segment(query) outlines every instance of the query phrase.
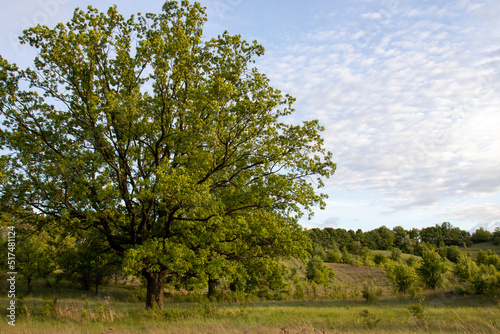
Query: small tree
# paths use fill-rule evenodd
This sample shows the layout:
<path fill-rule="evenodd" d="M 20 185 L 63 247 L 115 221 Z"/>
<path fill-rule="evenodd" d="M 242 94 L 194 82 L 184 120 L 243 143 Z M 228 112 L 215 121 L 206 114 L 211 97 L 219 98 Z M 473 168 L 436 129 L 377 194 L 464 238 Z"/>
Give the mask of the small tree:
<path fill-rule="evenodd" d="M 469 255 L 465 253 L 461 253 L 458 257 L 458 259 L 454 267 L 453 272 L 455 276 L 463 280 L 468 282 L 472 282 L 473 278 L 479 273 L 479 268 Z"/>
<path fill-rule="evenodd" d="M 327 251 L 326 254 L 325 262 L 332 263 L 341 263 L 342 261 L 342 254 L 340 250 L 336 247 L 334 248 L 332 248 Z"/>
<path fill-rule="evenodd" d="M 313 256 L 308 262 L 306 268 L 306 277 L 310 280 L 318 284 L 322 283 L 326 283 L 330 281 L 330 279 L 334 277 L 335 273 L 332 268 L 328 267 L 329 266 L 324 265 L 323 260 L 317 256 Z"/>
<path fill-rule="evenodd" d="M 40 231 L 36 233 L 33 231 L 25 231 L 25 235 L 18 239 L 16 251 L 16 265 L 20 274 L 26 279 L 27 283 L 28 295 L 32 293 L 32 283 L 34 279 L 41 278 L 47 278 L 55 269 L 55 254 L 54 247 L 49 244 L 49 235 L 44 231 Z"/>
<path fill-rule="evenodd" d="M 399 293 L 405 293 L 409 291 L 414 285 L 418 280 L 418 276 L 415 269 L 407 265 L 401 264 L 389 264 L 386 268 L 388 277 L 392 282 L 394 286 L 394 290 Z"/>
<path fill-rule="evenodd" d="M 422 281 L 426 286 L 430 288 L 435 289 L 438 284 L 442 278 L 442 272 L 444 271 L 444 267 L 442 263 L 439 255 L 436 251 L 427 249 L 423 251 L 422 258 L 422 262 L 420 266 L 417 270 L 418 274 Z"/>
<path fill-rule="evenodd" d="M 93 233 L 86 233 L 81 235 L 77 238 L 69 238 L 69 241 L 73 243 L 67 247 L 61 246 L 58 255 L 58 263 L 65 277 L 73 281 L 81 284 L 86 290 L 90 290 L 91 286 L 95 286 L 95 295 L 97 296 L 99 289 L 105 278 L 110 276 L 115 270 L 119 260 L 116 254 L 112 252 L 101 234 Z"/>

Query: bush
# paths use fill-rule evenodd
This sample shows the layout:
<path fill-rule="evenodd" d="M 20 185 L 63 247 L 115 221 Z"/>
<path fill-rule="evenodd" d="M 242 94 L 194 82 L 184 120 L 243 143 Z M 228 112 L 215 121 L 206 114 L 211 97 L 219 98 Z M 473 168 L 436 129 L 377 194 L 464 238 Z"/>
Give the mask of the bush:
<path fill-rule="evenodd" d="M 476 294 L 485 295 L 494 295 L 498 293 L 500 289 L 500 274 L 493 265 L 488 266 L 484 265 L 480 266 L 481 273 L 472 278 L 472 283 L 473 287 Z"/>
<path fill-rule="evenodd" d="M 454 267 L 453 272 L 455 276 L 463 280 L 468 282 L 472 282 L 472 280 L 479 272 L 479 268 L 474 261 L 470 258 L 468 254 L 464 253 L 459 255 L 457 262 Z"/>
<path fill-rule="evenodd" d="M 332 248 L 334 249 L 329 249 L 326 253 L 326 255 L 325 262 L 332 263 L 341 263 L 342 261 L 342 254 L 338 248 Z"/>
<path fill-rule="evenodd" d="M 398 248 L 393 248 L 391 252 L 391 260 L 398 262 L 402 257 L 402 251 Z"/>
<path fill-rule="evenodd" d="M 458 246 L 445 246 L 447 247 L 443 247 L 438 250 L 440 255 L 442 258 L 446 258 L 450 261 L 454 263 L 456 263 L 461 253 L 461 252 Z"/>
<path fill-rule="evenodd" d="M 387 271 L 388 277 L 393 283 L 395 291 L 400 293 L 404 293 L 409 292 L 412 287 L 418 282 L 418 276 L 414 268 L 403 264 L 396 264 L 392 266 L 388 266 Z"/>
<path fill-rule="evenodd" d="M 496 227 L 495 230 L 492 235 L 493 239 L 493 244 L 497 246 L 500 245 L 500 227 Z"/>
<path fill-rule="evenodd" d="M 444 270 L 444 267 L 441 261 L 439 254 L 434 251 L 435 250 L 423 250 L 422 258 L 422 262 L 420 266 L 417 271 L 422 281 L 426 286 L 430 288 L 435 289 L 438 284 L 442 278 L 441 274 Z"/>
<path fill-rule="evenodd" d="M 406 264 L 410 267 L 415 267 L 419 262 L 418 258 L 414 256 L 411 256 L 406 260 Z"/>
<path fill-rule="evenodd" d="M 378 297 L 382 295 L 382 290 L 379 288 L 375 288 L 373 283 L 369 286 L 365 286 L 361 292 L 362 292 L 362 296 L 365 300 L 365 301 L 369 303 L 374 302 L 377 298 Z"/>
<path fill-rule="evenodd" d="M 325 265 L 324 264 L 322 259 L 318 256 L 315 256 L 308 261 L 306 268 L 306 277 L 310 280 L 318 284 L 323 283 L 329 282 L 331 278 L 335 276 L 333 269 Z"/>
<path fill-rule="evenodd" d="M 492 250 L 491 250 L 484 251 L 480 250 L 477 256 L 477 261 L 478 265 L 493 265 L 498 270 L 500 270 L 500 260 L 499 256 L 495 254 Z"/>
<path fill-rule="evenodd" d="M 373 260 L 376 265 L 380 265 L 386 263 L 388 260 L 388 258 L 382 254 L 375 254 Z"/>

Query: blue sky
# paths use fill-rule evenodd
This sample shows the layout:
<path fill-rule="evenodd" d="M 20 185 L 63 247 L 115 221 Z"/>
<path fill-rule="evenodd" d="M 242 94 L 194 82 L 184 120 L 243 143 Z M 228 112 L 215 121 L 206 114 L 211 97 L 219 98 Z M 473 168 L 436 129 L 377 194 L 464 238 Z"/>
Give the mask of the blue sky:
<path fill-rule="evenodd" d="M 270 78 L 272 85 L 297 98 L 293 122 L 315 118 L 325 126 L 324 139 L 338 166 L 337 171 L 322 190 L 329 195 L 326 210 L 316 210 L 312 220 L 302 222 L 305 227 L 335 227 L 369 230 L 384 225 L 391 228 L 400 225 L 406 228 L 430 226 L 447 221 L 466 230 L 484 226 L 491 230 L 500 225 L 500 40 L 500 1 L 427 1 L 383 0 L 379 1 L 311 0 L 200 0 L 207 9 L 208 19 L 204 31 L 209 38 L 226 30 L 233 34 L 241 34 L 245 40 L 258 40 L 266 49 L 266 54 L 258 60 L 256 66 Z M 118 1 L 26 0 L 19 2 L 1 0 L 2 10 L 0 14 L 0 55 L 21 66 L 28 66 L 34 52 L 17 44 L 16 38 L 25 27 L 39 23 L 50 25 L 69 20 L 75 7 L 83 8 L 90 4 L 103 10 L 115 3 L 123 14 L 160 12 L 162 1 Z"/>

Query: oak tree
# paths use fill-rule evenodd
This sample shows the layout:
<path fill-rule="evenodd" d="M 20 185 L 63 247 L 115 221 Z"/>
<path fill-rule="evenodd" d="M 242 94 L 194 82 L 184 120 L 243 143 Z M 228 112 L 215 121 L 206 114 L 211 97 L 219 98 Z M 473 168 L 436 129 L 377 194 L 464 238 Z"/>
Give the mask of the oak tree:
<path fill-rule="evenodd" d="M 265 51 L 257 42 L 249 43 L 228 33 L 209 39 L 203 36 L 204 9 L 197 3 L 167 1 L 160 14 L 138 14 L 127 19 L 118 13 L 116 6 L 103 13 L 89 6 L 87 11 L 76 9 L 70 22 L 51 28 L 39 25 L 26 30 L 19 40 L 37 49 L 33 68 L 21 69 L 0 57 L 0 111 L 4 122 L 0 134 L 0 144 L 7 152 L 2 158 L 2 182 L 0 189 L 3 203 L 13 207 L 22 206 L 32 208 L 34 213 L 52 217 L 67 229 L 93 229 L 104 235 L 110 248 L 123 259 L 125 270 L 143 275 L 147 283 L 146 307 L 161 306 L 164 280 L 169 276 L 180 277 L 194 271 L 216 278 L 227 261 L 254 263 L 257 258 L 276 259 L 281 256 L 300 255 L 307 240 L 298 222 L 303 212 L 310 213 L 314 206 L 324 206 L 324 195 L 316 190 L 323 185 L 321 178 L 331 176 L 335 169 L 331 154 L 325 150 L 320 134 L 322 127 L 314 120 L 295 125 L 284 119 L 293 113 L 293 98 L 270 86 L 269 80 L 251 64 Z"/>

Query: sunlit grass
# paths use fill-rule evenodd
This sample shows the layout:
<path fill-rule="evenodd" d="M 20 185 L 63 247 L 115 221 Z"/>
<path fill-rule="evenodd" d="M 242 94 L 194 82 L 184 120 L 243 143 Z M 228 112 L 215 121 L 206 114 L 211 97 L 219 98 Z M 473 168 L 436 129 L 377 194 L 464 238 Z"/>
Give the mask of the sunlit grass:
<path fill-rule="evenodd" d="M 3 322 L 0 326 L 0 333 L 93 333 L 218 333 L 336 333 L 349 332 L 372 333 L 392 333 L 405 331 L 411 333 L 425 332 L 427 329 L 419 325 L 407 308 L 416 301 L 410 298 L 401 298 L 393 297 L 380 300 L 370 304 L 359 300 L 258 302 L 250 303 L 168 303 L 164 311 L 145 311 L 143 303 L 119 302 L 110 301 L 107 310 L 113 313 L 114 317 L 78 318 L 83 308 L 96 313 L 106 302 L 97 299 L 77 300 L 60 300 L 55 316 L 47 317 L 42 314 L 43 301 L 26 299 L 33 309 L 32 315 L 19 317 L 14 328 Z M 428 321 L 428 332 L 437 333 L 500 333 L 500 306 L 495 298 L 480 298 L 473 296 L 460 296 L 428 292 L 424 304 L 424 311 Z M 68 312 L 64 309 L 69 307 L 74 308 Z"/>

